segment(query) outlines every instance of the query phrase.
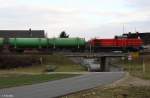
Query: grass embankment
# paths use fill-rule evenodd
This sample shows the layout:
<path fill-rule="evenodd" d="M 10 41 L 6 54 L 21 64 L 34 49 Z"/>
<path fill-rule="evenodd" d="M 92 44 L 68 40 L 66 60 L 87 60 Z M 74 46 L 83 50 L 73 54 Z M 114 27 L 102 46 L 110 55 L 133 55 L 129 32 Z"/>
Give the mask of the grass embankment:
<path fill-rule="evenodd" d="M 3 59 L 7 61 L 3 63 L 8 64 L 6 63 L 10 62 L 10 61 L 13 63 L 13 64 L 12 64 L 9 63 L 10 66 L 15 66 L 13 65 L 14 63 L 18 62 L 21 63 L 20 65 L 17 66 L 20 66 L 22 64 L 24 66 L 22 67 L 8 68 L 7 70 L 7 68 L 2 70 L 1 68 L 0 73 L 9 73 L 13 72 L 20 73 L 43 73 L 47 70 L 50 70 L 56 72 L 76 72 L 85 71 L 85 69 L 81 66 L 77 64 L 76 64 L 72 61 L 66 57 L 60 54 L 55 54 L 51 55 L 16 55 L 13 57 L 9 57 L 9 58 L 8 57 L 5 59 Z M 15 62 L 12 62 L 11 58 L 15 58 L 16 61 L 16 62 Z M 22 59 L 18 61 L 16 59 Z M 32 62 L 32 64 L 29 63 Z M 9 59 L 10 59 L 10 60 L 6 60 Z M 25 65 L 26 64 L 28 65 Z"/>
<path fill-rule="evenodd" d="M 123 65 L 124 70 L 129 72 L 132 76 L 138 77 L 144 79 L 150 79 L 150 56 L 146 55 L 144 56 L 140 56 L 139 58 L 135 59 L 134 59 L 131 61 L 129 61 L 125 60 L 120 63 L 122 65 Z"/>
<path fill-rule="evenodd" d="M 76 75 L 74 74 L 44 74 L 44 73 L 53 71 L 54 72 L 75 72 L 84 71 L 84 67 L 83 69 L 80 65 L 76 64 L 69 59 L 65 57 L 62 55 L 57 54 L 53 55 L 25 55 L 21 54 L 23 55 L 19 55 L 1 56 L 0 59 L 0 80 L 0 89 L 3 88 L 18 86 L 27 85 L 38 83 L 61 79 L 70 77 L 77 76 L 77 73 Z"/>
<path fill-rule="evenodd" d="M 2 75 L 1 73 L 0 78 L 0 89 L 5 88 L 19 86 L 25 85 L 29 85 L 39 83 L 50 81 L 55 80 L 66 78 L 77 76 L 78 75 L 72 74 L 52 74 L 48 75 L 44 74 L 38 75 L 29 75 L 25 74 L 27 75 L 23 74 L 22 75 L 20 74 L 21 75 L 17 74 L 4 74 Z"/>
<path fill-rule="evenodd" d="M 52 65 L 56 66 L 56 70 L 54 71 L 59 72 L 76 72 L 85 71 L 84 67 L 83 67 L 80 65 L 73 62 L 73 61 L 66 57 L 60 54 L 56 54 L 58 55 L 54 55 L 50 56 L 50 55 L 46 57 L 45 58 L 45 62 L 44 60 L 42 61 L 46 63 L 43 65 Z"/>

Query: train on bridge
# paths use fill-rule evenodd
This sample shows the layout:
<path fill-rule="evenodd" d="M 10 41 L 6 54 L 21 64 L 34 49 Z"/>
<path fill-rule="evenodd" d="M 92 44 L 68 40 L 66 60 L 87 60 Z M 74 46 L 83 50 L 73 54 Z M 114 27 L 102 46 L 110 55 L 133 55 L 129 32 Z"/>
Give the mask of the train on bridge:
<path fill-rule="evenodd" d="M 137 38 L 125 38 L 103 39 L 92 39 L 88 41 L 87 41 L 83 38 L 0 38 L 0 50 L 1 52 L 7 49 L 8 50 L 11 52 L 21 52 L 21 53 L 25 51 L 30 51 L 35 50 L 44 52 L 45 51 L 65 51 L 78 52 L 91 51 L 95 52 L 106 51 L 117 51 L 115 50 L 124 51 L 140 51 L 138 50 L 142 49 L 142 45 L 143 43 L 141 39 Z"/>
<path fill-rule="evenodd" d="M 95 38 L 88 41 L 87 41 L 83 38 L 75 37 L 77 38 L 47 38 L 44 32 L 44 30 L 34 30 L 28 29 L 30 30 L 0 30 L 0 52 L 8 51 L 11 52 L 22 52 L 29 51 L 33 52 L 33 50 L 35 50 L 39 52 L 45 52 L 60 51 L 83 52 L 88 51 L 92 52 L 96 52 L 105 51 L 103 52 L 110 51 L 132 51 L 139 51 L 141 48 L 142 50 L 143 40 L 137 37 L 117 37 L 110 39 L 101 39 Z"/>

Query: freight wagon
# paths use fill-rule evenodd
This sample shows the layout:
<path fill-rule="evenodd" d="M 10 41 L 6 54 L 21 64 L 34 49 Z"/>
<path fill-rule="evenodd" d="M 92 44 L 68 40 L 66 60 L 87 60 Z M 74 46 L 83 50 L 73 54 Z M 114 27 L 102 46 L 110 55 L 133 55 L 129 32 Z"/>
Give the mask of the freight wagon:
<path fill-rule="evenodd" d="M 84 51 L 86 43 L 85 39 L 83 38 L 50 38 L 49 40 L 49 44 L 48 42 L 50 49 L 55 49 L 55 51 L 58 50 L 59 51 L 63 50 L 63 51 L 67 50 L 76 51 Z"/>
<path fill-rule="evenodd" d="M 85 45 L 86 43 L 85 39 L 81 38 L 8 38 L 6 42 L 5 42 L 3 38 L 0 39 L 0 44 L 1 50 L 6 44 L 7 41 L 8 49 L 9 50 L 13 52 L 14 51 L 23 52 L 25 50 L 33 50 L 33 49 L 45 51 L 46 50 L 51 51 L 56 50 L 54 51 L 59 50 L 69 50 L 71 51 L 84 50 Z"/>

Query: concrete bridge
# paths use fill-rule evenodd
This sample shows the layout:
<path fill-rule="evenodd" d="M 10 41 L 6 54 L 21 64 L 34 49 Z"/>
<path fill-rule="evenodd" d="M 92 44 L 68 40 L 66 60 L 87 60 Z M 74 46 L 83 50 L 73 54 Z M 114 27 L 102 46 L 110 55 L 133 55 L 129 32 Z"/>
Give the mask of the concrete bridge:
<path fill-rule="evenodd" d="M 128 53 L 115 53 L 109 52 L 111 53 L 107 53 L 101 52 L 103 53 L 65 53 L 63 54 L 67 57 L 80 58 L 78 57 L 85 58 L 96 58 L 100 61 L 99 64 L 100 62 L 100 67 L 99 67 L 101 72 L 108 71 L 109 71 L 109 58 L 114 58 L 123 57 L 127 57 L 128 55 Z"/>

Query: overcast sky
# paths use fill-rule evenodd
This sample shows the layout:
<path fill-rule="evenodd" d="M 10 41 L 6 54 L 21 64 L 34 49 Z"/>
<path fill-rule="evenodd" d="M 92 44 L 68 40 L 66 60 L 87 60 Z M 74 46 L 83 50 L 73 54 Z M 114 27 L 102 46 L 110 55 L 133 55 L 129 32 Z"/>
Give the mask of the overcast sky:
<path fill-rule="evenodd" d="M 129 31 L 133 32 L 136 30 L 140 32 L 143 32 L 150 31 L 150 26 L 149 28 L 150 20 L 150 1 L 148 0 L 0 0 L 0 29 L 30 29 L 28 28 L 35 29 L 42 29 L 46 31 L 50 37 L 58 36 L 59 33 L 64 30 L 68 33 L 69 33 L 71 37 L 77 37 L 75 36 L 84 37 L 87 39 L 95 37 L 103 38 L 102 37 L 108 38 L 106 37 L 112 37 L 115 35 L 121 35 L 123 31 L 123 25 L 124 23 L 125 32 L 129 32 Z"/>

